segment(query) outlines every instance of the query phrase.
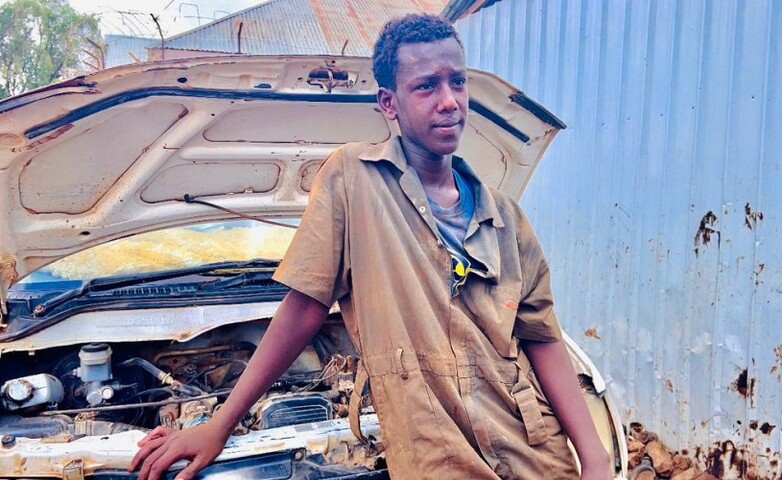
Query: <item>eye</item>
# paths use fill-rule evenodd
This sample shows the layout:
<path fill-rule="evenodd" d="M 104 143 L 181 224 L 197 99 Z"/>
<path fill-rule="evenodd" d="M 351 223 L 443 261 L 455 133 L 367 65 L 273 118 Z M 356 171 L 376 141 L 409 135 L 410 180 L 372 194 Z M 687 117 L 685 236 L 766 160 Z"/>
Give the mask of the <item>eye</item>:
<path fill-rule="evenodd" d="M 426 90 L 430 90 L 434 88 L 434 86 L 431 82 L 427 82 L 419 85 L 416 87 L 416 90 L 420 90 L 424 91 Z"/>
<path fill-rule="evenodd" d="M 459 78 L 455 78 L 452 82 L 455 86 L 465 86 L 467 82 L 467 79 L 463 77 L 457 77 Z"/>

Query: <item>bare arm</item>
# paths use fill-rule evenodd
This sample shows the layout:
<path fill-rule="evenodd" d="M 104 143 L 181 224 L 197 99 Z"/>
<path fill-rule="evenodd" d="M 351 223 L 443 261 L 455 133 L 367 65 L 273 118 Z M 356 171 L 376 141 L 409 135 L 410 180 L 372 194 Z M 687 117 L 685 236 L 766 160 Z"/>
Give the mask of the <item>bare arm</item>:
<path fill-rule="evenodd" d="M 187 430 L 186 441 L 182 432 L 158 427 L 138 444 L 141 448 L 134 458 L 129 469 L 133 471 L 142 466 L 138 480 L 159 479 L 172 464 L 182 459 L 190 459 L 192 463 L 177 476 L 178 480 L 189 479 L 213 461 L 222 450 L 231 433 L 241 418 L 302 352 L 322 326 L 328 313 L 328 308 L 315 299 L 293 289 L 286 296 L 242 375 L 225 403 L 208 423 Z"/>
<path fill-rule="evenodd" d="M 521 345 L 528 357 L 545 395 L 551 405 L 553 410 L 575 447 L 582 465 L 582 479 L 612 479 L 610 459 L 601 442 L 578 383 L 577 376 L 565 347 L 561 341 L 550 343 L 527 341 L 522 341 Z"/>

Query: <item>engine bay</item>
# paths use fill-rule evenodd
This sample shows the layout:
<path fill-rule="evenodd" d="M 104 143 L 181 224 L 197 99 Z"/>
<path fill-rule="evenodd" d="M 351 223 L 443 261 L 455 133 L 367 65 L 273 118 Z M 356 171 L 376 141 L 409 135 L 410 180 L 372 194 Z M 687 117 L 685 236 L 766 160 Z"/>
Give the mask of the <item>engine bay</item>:
<path fill-rule="evenodd" d="M 266 329 L 266 320 L 220 327 L 183 343 L 154 341 L 139 343 L 93 343 L 54 348 L 42 351 L 7 353 L 0 360 L 0 433 L 7 436 L 33 438 L 74 438 L 87 435 L 106 435 L 132 430 L 146 431 L 161 425 L 176 429 L 187 429 L 205 422 L 218 410 L 242 373 Z M 349 399 L 352 392 L 357 357 L 341 322 L 336 318 L 328 321 L 321 331 L 288 370 L 250 410 L 237 427 L 234 436 L 251 431 L 324 421 L 347 417 Z"/>

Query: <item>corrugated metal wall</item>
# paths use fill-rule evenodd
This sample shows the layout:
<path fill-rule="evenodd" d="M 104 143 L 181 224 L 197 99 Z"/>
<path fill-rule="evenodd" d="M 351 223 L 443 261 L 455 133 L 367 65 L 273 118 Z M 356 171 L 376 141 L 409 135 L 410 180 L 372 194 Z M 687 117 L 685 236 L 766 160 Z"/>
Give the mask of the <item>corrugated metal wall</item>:
<path fill-rule="evenodd" d="M 552 266 L 559 313 L 567 330 L 576 338 L 602 370 L 627 421 L 640 420 L 674 448 L 699 449 L 702 461 L 717 442 L 732 441 L 763 478 L 782 478 L 782 239 L 782 1 L 694 0 L 504 0 L 458 22 L 470 65 L 498 73 L 547 107 L 570 125 L 555 141 L 529 185 L 522 203 L 535 225 Z M 724 478 L 733 478 L 742 466 L 725 467 Z M 740 463 L 741 456 L 724 454 L 720 459 Z"/>

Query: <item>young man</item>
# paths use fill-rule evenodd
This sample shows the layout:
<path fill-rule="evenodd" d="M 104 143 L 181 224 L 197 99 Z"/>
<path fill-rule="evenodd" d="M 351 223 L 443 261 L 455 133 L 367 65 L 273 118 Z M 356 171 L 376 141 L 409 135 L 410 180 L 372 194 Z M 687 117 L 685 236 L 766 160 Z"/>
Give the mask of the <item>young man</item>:
<path fill-rule="evenodd" d="M 552 301 L 548 267 L 528 222 L 515 201 L 483 185 L 464 161 L 454 156 L 468 115 L 467 75 L 463 48 L 452 26 L 438 17 L 413 15 L 386 24 L 373 53 L 379 107 L 390 121 L 397 121 L 402 136 L 379 144 L 344 144 L 324 162 L 316 179 L 309 204 L 290 249 L 274 277 L 291 288 L 233 393 L 210 422 L 184 432 L 156 429 L 142 441 L 131 471 L 142 465 L 140 479 L 157 478 L 174 462 L 185 457 L 193 461 L 177 478 L 188 479 L 215 459 L 242 415 L 288 367 L 322 326 L 330 305 L 339 301 L 347 329 L 361 357 L 357 386 L 368 376 L 374 405 L 380 419 L 390 472 L 393 478 L 548 479 L 577 479 L 576 467 L 566 443 L 566 430 L 580 456 L 583 479 L 611 479 L 609 459 L 599 440 L 563 344 Z M 538 396 L 533 385 L 539 381 L 546 398 Z"/>

